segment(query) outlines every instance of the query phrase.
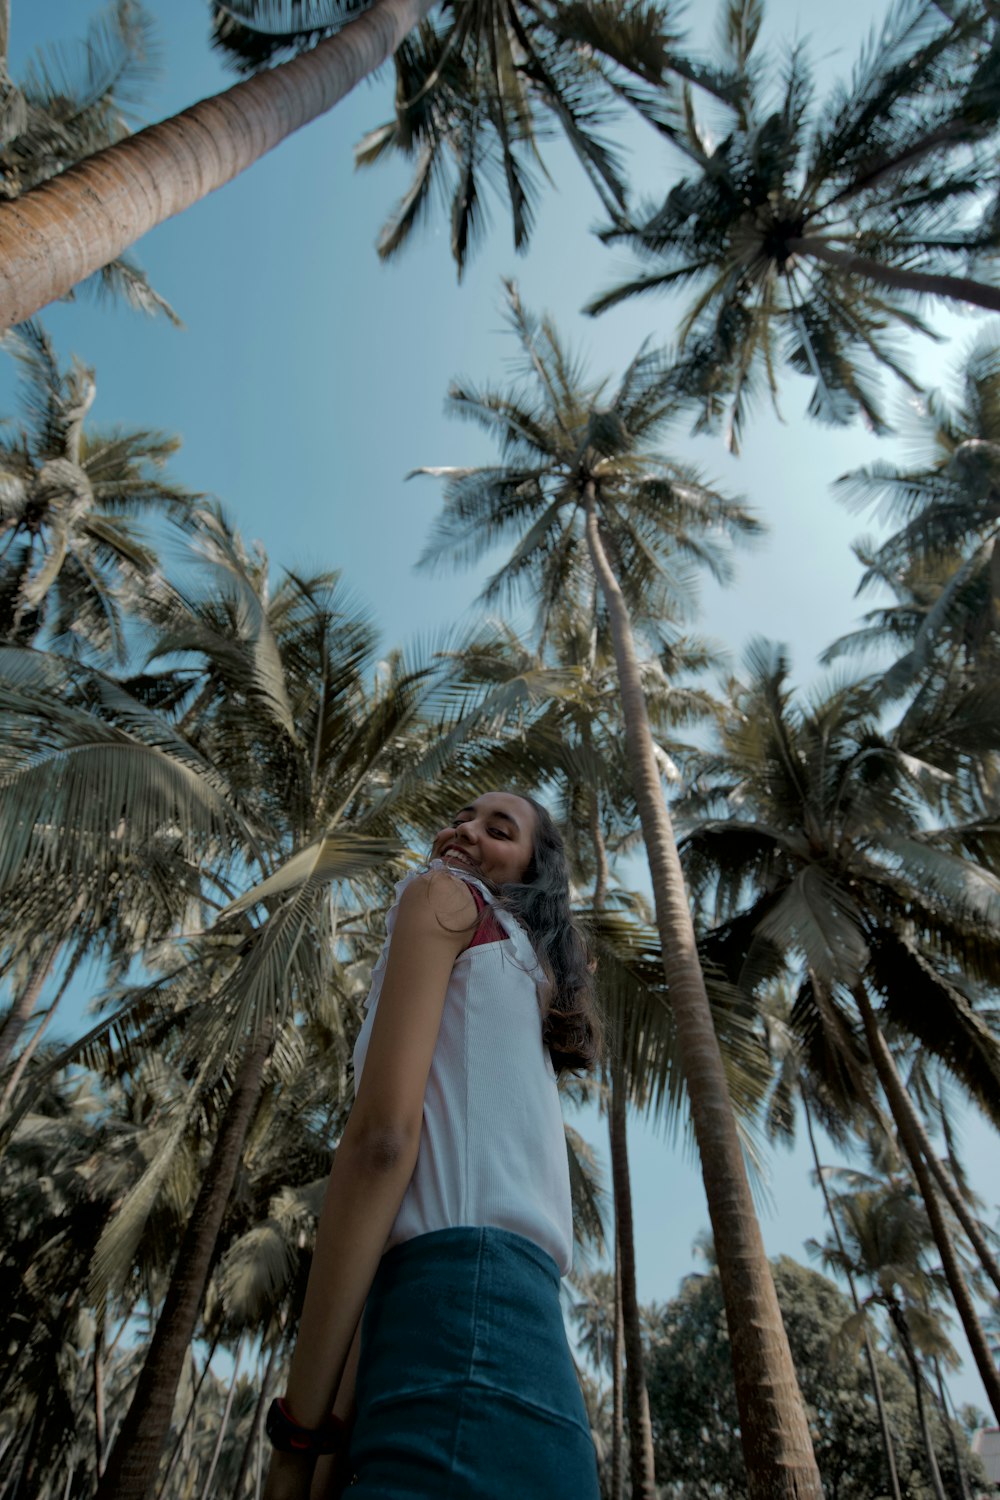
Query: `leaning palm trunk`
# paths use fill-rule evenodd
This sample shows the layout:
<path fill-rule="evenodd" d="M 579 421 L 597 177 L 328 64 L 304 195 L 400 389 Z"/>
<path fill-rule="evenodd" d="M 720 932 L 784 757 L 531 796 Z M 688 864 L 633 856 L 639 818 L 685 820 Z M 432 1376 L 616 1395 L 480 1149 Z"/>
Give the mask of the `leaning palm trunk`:
<path fill-rule="evenodd" d="M 628 609 L 604 548 L 597 517 L 595 484 L 591 479 L 585 489 L 587 542 L 609 617 L 621 693 L 628 760 L 648 859 L 665 975 L 675 1019 L 679 1049 L 700 1157 L 726 1309 L 749 1500 L 813 1500 L 823 1494 L 805 1413 L 750 1190 L 703 977 L 675 839 L 662 794 Z"/>
<path fill-rule="evenodd" d="M 612 1400 L 612 1439 L 611 1500 L 624 1500 L 623 1429 L 623 1382 L 624 1326 L 622 1307 L 620 1246 L 616 1224 L 615 1235 L 614 1283 L 614 1310 Z"/>
<path fill-rule="evenodd" d="M 859 983 L 853 987 L 852 993 L 861 1015 L 870 1055 L 923 1200 L 947 1282 L 992 1409 L 1000 1423 L 1000 1373 L 993 1361 L 987 1340 L 962 1271 L 934 1182 L 921 1150 L 919 1121 L 909 1096 L 900 1079 L 894 1061 L 878 1024 L 864 985 Z"/>
<path fill-rule="evenodd" d="M 885 1407 L 883 1390 L 867 1325 L 863 1323 L 863 1340 L 879 1421 L 883 1447 L 893 1500 L 902 1500 L 895 1457 L 894 1446 Z M 847 1266 L 847 1256 L 838 1218 L 832 1204 L 820 1161 L 813 1126 L 812 1115 L 805 1089 L 800 1089 L 809 1140 L 816 1172 L 826 1211 L 845 1272 L 855 1312 L 860 1312 L 861 1306 L 853 1276 Z"/>
<path fill-rule="evenodd" d="M 626 1094 L 620 1059 L 613 1059 L 611 1065 L 610 1148 L 621 1289 L 621 1306 L 625 1353 L 625 1382 L 627 1402 L 631 1491 L 633 1500 L 656 1500 L 653 1443 L 637 1293 L 631 1191 L 627 1149 Z"/>
<path fill-rule="evenodd" d="M 242 1335 L 237 1345 L 231 1380 L 208 1471 L 203 1488 L 201 1500 L 211 1500 L 213 1481 L 223 1447 L 230 1419 L 239 1376 L 245 1335 Z"/>
<path fill-rule="evenodd" d="M 944 1165 L 937 1156 L 918 1115 L 914 1112 L 922 1153 L 932 1174 L 953 1211 L 980 1263 L 1000 1294 L 1000 1264 L 987 1242 L 978 1223 Z"/>
<path fill-rule="evenodd" d="M 28 317 L 119 256 L 144 233 L 187 208 L 238 175 L 286 137 L 332 107 L 392 54 L 406 35 L 430 11 L 435 0 L 377 0 L 369 11 L 308 51 L 108 147 L 0 208 L 0 331 Z"/>
<path fill-rule="evenodd" d="M 788 239 L 787 247 L 792 254 L 811 257 L 852 275 L 863 277 L 885 286 L 972 304 L 994 311 L 1000 311 L 1000 289 L 970 278 L 915 271 L 884 263 L 862 255 L 837 249 L 819 235 Z"/>
<path fill-rule="evenodd" d="M 154 1485 L 160 1454 L 170 1426 L 178 1384 L 186 1354 L 194 1336 L 224 1214 L 240 1163 L 243 1146 L 260 1098 L 264 1070 L 272 1035 L 266 1027 L 245 1052 L 200 1191 L 180 1247 L 171 1281 L 132 1401 L 97 1492 L 98 1500 L 146 1500 Z"/>
<path fill-rule="evenodd" d="M 623 1063 L 619 1055 L 610 1062 L 611 1099 L 608 1116 L 615 1224 L 615 1314 L 613 1400 L 616 1426 L 613 1435 L 612 1492 L 623 1483 L 621 1366 L 622 1344 L 625 1358 L 625 1385 L 627 1394 L 631 1491 L 634 1500 L 655 1500 L 655 1463 L 638 1300 L 631 1191 L 627 1144 L 627 1105 Z M 593 904 L 595 912 L 604 910 L 608 885 L 608 860 L 601 822 L 598 796 L 591 798 L 591 829 L 596 871 Z"/>
<path fill-rule="evenodd" d="M 33 970 L 17 996 L 0 1029 L 0 1071 L 6 1068 L 23 1031 L 33 1015 L 42 991 L 61 950 L 61 943 L 56 942 Z"/>
<path fill-rule="evenodd" d="M 282 1339 L 280 1333 L 276 1338 L 265 1367 L 248 1437 L 243 1449 L 240 1466 L 232 1491 L 233 1500 L 240 1500 L 249 1471 L 254 1448 L 258 1446 L 260 1430 L 263 1424 L 269 1389 L 277 1359 L 282 1348 Z"/>
<path fill-rule="evenodd" d="M 919 1425 L 927 1457 L 931 1480 L 936 1500 L 948 1500 L 943 1486 L 927 1418 L 923 1376 L 917 1359 L 905 1314 L 901 1306 L 894 1302 L 889 1305 L 889 1315 L 903 1347 L 913 1380 Z"/>

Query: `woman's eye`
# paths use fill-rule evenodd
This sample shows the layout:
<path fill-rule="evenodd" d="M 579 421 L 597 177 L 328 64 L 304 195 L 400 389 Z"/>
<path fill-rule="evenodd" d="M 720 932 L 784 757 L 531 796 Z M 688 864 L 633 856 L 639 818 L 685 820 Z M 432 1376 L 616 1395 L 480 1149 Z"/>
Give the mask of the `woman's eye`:
<path fill-rule="evenodd" d="M 492 837 L 507 839 L 511 836 L 506 831 L 495 828 L 491 828 L 488 830 Z"/>

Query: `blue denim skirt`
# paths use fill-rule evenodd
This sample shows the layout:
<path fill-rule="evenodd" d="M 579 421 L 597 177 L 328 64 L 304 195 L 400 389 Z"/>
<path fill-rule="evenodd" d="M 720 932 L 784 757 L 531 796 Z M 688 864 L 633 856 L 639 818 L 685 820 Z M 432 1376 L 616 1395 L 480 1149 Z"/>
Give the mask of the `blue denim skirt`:
<path fill-rule="evenodd" d="M 560 1310 L 558 1267 L 549 1255 L 527 1238 L 503 1229 L 489 1227 L 436 1230 L 391 1248 L 382 1258 L 365 1307 L 356 1387 L 357 1413 L 350 1445 L 351 1500 L 535 1500 L 599 1500 L 595 1453 Z"/>

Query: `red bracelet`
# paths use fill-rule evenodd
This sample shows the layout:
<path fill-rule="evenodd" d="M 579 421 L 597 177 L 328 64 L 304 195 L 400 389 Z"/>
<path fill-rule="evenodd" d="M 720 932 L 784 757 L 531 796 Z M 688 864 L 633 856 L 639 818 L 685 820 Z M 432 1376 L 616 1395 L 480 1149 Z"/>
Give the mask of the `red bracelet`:
<path fill-rule="evenodd" d="M 291 1416 L 284 1398 L 278 1397 L 273 1400 L 268 1411 L 265 1430 L 273 1448 L 278 1451 L 317 1456 L 327 1455 L 339 1451 L 346 1446 L 349 1431 L 348 1424 L 332 1414 L 320 1428 L 309 1429 L 299 1426 Z"/>

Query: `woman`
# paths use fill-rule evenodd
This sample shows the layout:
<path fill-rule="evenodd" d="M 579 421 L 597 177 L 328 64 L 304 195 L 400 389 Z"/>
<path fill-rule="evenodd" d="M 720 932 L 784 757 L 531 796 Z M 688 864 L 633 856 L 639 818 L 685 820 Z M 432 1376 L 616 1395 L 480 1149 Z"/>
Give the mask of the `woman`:
<path fill-rule="evenodd" d="M 572 1227 L 568 1171 L 556 1071 L 590 1066 L 599 1054 L 600 1034 L 585 944 L 571 916 L 565 855 L 552 819 L 534 798 L 491 791 L 465 807 L 434 839 L 430 868 L 400 882 L 355 1052 L 356 1098 L 331 1170 L 286 1396 L 273 1403 L 267 1424 L 274 1451 L 265 1500 L 330 1500 L 349 1480 L 351 1500 L 532 1500 L 598 1500 L 595 1457 L 561 1318 L 558 1278 L 571 1267 Z"/>

